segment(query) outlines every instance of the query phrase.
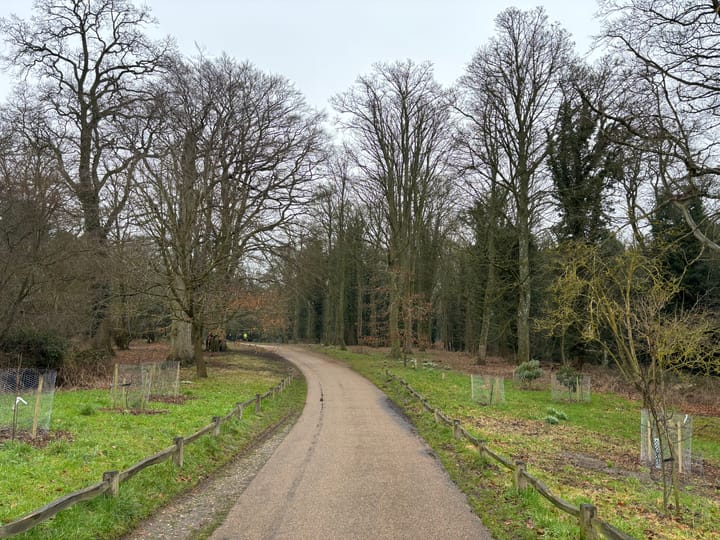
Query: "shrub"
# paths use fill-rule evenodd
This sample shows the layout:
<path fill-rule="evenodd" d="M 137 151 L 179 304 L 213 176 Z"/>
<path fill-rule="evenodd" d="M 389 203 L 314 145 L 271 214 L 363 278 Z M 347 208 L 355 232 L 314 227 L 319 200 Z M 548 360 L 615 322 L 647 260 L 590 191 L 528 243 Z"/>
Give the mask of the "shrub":
<path fill-rule="evenodd" d="M 43 369 L 59 369 L 62 365 L 68 346 L 67 340 L 51 332 L 28 329 L 21 329 L 7 335 L 0 342 L 0 350 L 7 354 L 21 356 L 21 367 Z"/>
<path fill-rule="evenodd" d="M 91 349 L 74 348 L 67 354 L 62 367 L 58 375 L 58 385 L 74 387 L 91 387 L 99 380 L 105 380 L 109 379 L 112 372 L 112 364 L 110 355 L 102 351 Z"/>
<path fill-rule="evenodd" d="M 568 418 L 567 414 L 563 412 L 553 408 L 549 408 L 547 411 L 549 416 L 551 416 L 558 420 L 567 420 Z"/>
<path fill-rule="evenodd" d="M 95 410 L 92 406 L 88 405 L 84 405 L 79 411 L 79 415 L 84 416 L 91 416 L 95 414 Z"/>
<path fill-rule="evenodd" d="M 577 390 L 577 386 L 579 374 L 577 371 L 570 366 L 566 366 L 568 365 L 562 367 L 557 371 L 556 376 L 557 381 L 568 389 L 569 391 L 574 392 Z"/>
<path fill-rule="evenodd" d="M 531 360 L 522 363 L 515 369 L 514 374 L 515 378 L 520 381 L 521 384 L 525 386 L 529 386 L 543 375 L 543 371 L 540 367 L 539 361 L 535 360 Z"/>

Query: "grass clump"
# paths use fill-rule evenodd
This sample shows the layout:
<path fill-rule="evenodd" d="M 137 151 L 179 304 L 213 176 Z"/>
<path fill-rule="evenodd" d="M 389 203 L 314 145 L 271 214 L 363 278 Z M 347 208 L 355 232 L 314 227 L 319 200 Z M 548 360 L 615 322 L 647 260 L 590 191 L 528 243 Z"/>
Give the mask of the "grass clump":
<path fill-rule="evenodd" d="M 549 424 L 559 424 L 561 420 L 567 420 L 568 416 L 563 412 L 553 408 L 554 407 L 550 407 L 547 411 L 548 415 L 545 417 L 545 421 Z M 554 422 L 549 422 L 547 418 L 551 418 L 555 420 Z"/>

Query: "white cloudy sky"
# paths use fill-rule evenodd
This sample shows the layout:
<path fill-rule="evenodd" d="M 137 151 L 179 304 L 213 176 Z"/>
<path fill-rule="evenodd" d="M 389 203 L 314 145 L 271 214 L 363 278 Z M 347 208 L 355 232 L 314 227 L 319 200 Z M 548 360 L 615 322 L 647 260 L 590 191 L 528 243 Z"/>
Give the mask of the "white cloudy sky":
<path fill-rule="evenodd" d="M 591 44 L 591 36 L 599 30 L 593 16 L 598 6 L 593 0 L 326 0 L 145 0 L 159 21 L 158 32 L 175 36 L 181 51 L 192 56 L 199 46 L 207 56 L 214 56 L 224 52 L 240 60 L 249 60 L 261 69 L 286 76 L 305 94 L 310 104 L 318 108 L 328 108 L 328 98 L 350 87 L 357 76 L 370 72 L 373 62 L 412 59 L 418 62 L 429 60 L 434 64 L 437 80 L 448 86 L 459 77 L 475 51 L 493 34 L 495 15 L 511 5 L 525 10 L 543 4 L 551 21 L 557 21 L 573 35 L 579 53 L 586 53 Z M 1 0 L 0 17 L 15 13 L 25 18 L 30 14 L 31 0 Z M 7 73 L 0 73 L 0 98 L 8 93 L 10 78 Z"/>

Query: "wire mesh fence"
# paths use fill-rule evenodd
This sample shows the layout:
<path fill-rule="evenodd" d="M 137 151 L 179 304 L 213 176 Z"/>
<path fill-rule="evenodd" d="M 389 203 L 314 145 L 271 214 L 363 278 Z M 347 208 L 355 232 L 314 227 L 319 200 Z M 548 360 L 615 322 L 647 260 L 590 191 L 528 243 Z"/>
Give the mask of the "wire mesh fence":
<path fill-rule="evenodd" d="M 558 401 L 590 402 L 591 397 L 591 385 L 589 376 L 583 375 L 557 376 L 554 372 L 551 376 L 551 399 Z"/>
<path fill-rule="evenodd" d="M 473 400 L 484 405 L 497 405 L 505 402 L 504 389 L 504 377 L 500 376 L 492 376 L 471 374 L 471 396 Z"/>
<path fill-rule="evenodd" d="M 677 471 L 681 473 L 691 473 L 694 464 L 701 468 L 702 461 L 693 461 L 692 444 L 692 416 L 685 414 L 677 413 L 667 414 L 655 420 L 647 409 L 641 409 L 641 462 L 651 468 L 660 469 L 663 461 L 673 460 Z"/>
<path fill-rule="evenodd" d="M 132 364 L 115 364 L 113 383 L 111 389 L 112 408 L 135 409 L 145 409 L 148 403 L 152 398 L 165 397 L 177 397 L 179 393 L 179 382 L 180 364 L 176 361 L 169 362 Z"/>
<path fill-rule="evenodd" d="M 170 397 L 175 398 L 179 396 L 180 378 L 180 363 L 177 361 L 166 361 L 152 364 L 150 375 L 151 381 L 150 385 L 151 389 L 151 398 L 156 397 Z"/>
<path fill-rule="evenodd" d="M 50 427 L 55 389 L 57 371 L 53 370 L 39 370 L 31 368 L 20 368 L 18 369 L 0 369 L 0 427 L 7 428 L 13 431 L 28 431 L 34 438 L 39 431 L 48 431 Z"/>

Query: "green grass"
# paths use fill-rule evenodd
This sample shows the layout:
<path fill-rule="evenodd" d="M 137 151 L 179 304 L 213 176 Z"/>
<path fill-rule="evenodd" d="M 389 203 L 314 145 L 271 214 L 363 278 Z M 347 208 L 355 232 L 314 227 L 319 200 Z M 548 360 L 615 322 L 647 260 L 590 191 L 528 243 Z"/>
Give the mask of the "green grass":
<path fill-rule="evenodd" d="M 71 434 L 71 440 L 57 440 L 40 449 L 24 443 L 7 441 L 0 447 L 0 522 L 7 523 L 43 506 L 61 496 L 99 482 L 104 471 L 125 469 L 151 455 L 172 445 L 174 436 L 186 436 L 211 423 L 212 416 L 222 416 L 230 412 L 236 403 L 245 401 L 279 383 L 288 373 L 286 364 L 279 361 L 238 355 L 222 356 L 223 367 L 210 367 L 208 379 L 197 379 L 191 370 L 183 370 L 181 393 L 189 398 L 182 404 L 151 402 L 148 408 L 163 410 L 161 414 L 135 415 L 108 410 L 110 399 L 109 391 L 95 390 L 56 392 L 51 429 Z M 220 437 L 207 435 L 185 447 L 183 469 L 178 469 L 170 462 L 152 466 L 121 485 L 118 498 L 101 497 L 68 509 L 16 538 L 58 538 L 77 539 L 116 538 L 132 529 L 136 524 L 178 494 L 190 488 L 224 464 L 267 428 L 302 410 L 306 391 L 304 380 L 295 380 L 292 385 L 274 399 L 263 400 L 263 410 L 259 416 L 246 409 L 242 419 L 223 424 Z"/>
<path fill-rule="evenodd" d="M 660 485 L 639 463 L 640 404 L 612 394 L 593 394 L 590 403 L 559 403 L 552 400 L 549 390 L 523 390 L 509 380 L 505 382 L 505 404 L 487 407 L 471 401 L 469 375 L 448 370 L 429 368 L 404 368 L 402 362 L 389 361 L 382 353 L 369 351 L 367 355 L 323 347 L 322 352 L 343 360 L 377 385 L 402 407 L 434 450 L 453 479 L 466 494 L 476 512 L 498 540 L 530 538 L 576 539 L 579 535 L 575 519 L 557 510 L 533 490 L 519 494 L 512 485 L 510 472 L 494 463 L 484 463 L 467 441 L 454 439 L 450 428 L 435 424 L 433 418 L 401 385 L 387 380 L 385 368 L 402 378 L 448 416 L 459 419 L 466 430 L 487 441 L 493 450 L 509 458 L 522 459 L 528 463 L 528 471 L 546 484 L 554 494 L 575 505 L 591 502 L 596 505 L 599 517 L 637 538 L 700 539 L 715 538 L 720 516 L 720 498 L 715 486 L 693 476 L 683 489 L 680 516 L 662 516 Z M 720 419 L 695 417 L 693 448 L 702 452 L 707 466 L 717 467 L 720 463 Z M 554 426 L 545 422 L 549 410 L 561 412 L 567 417 Z M 585 458 L 591 464 L 573 462 Z"/>

